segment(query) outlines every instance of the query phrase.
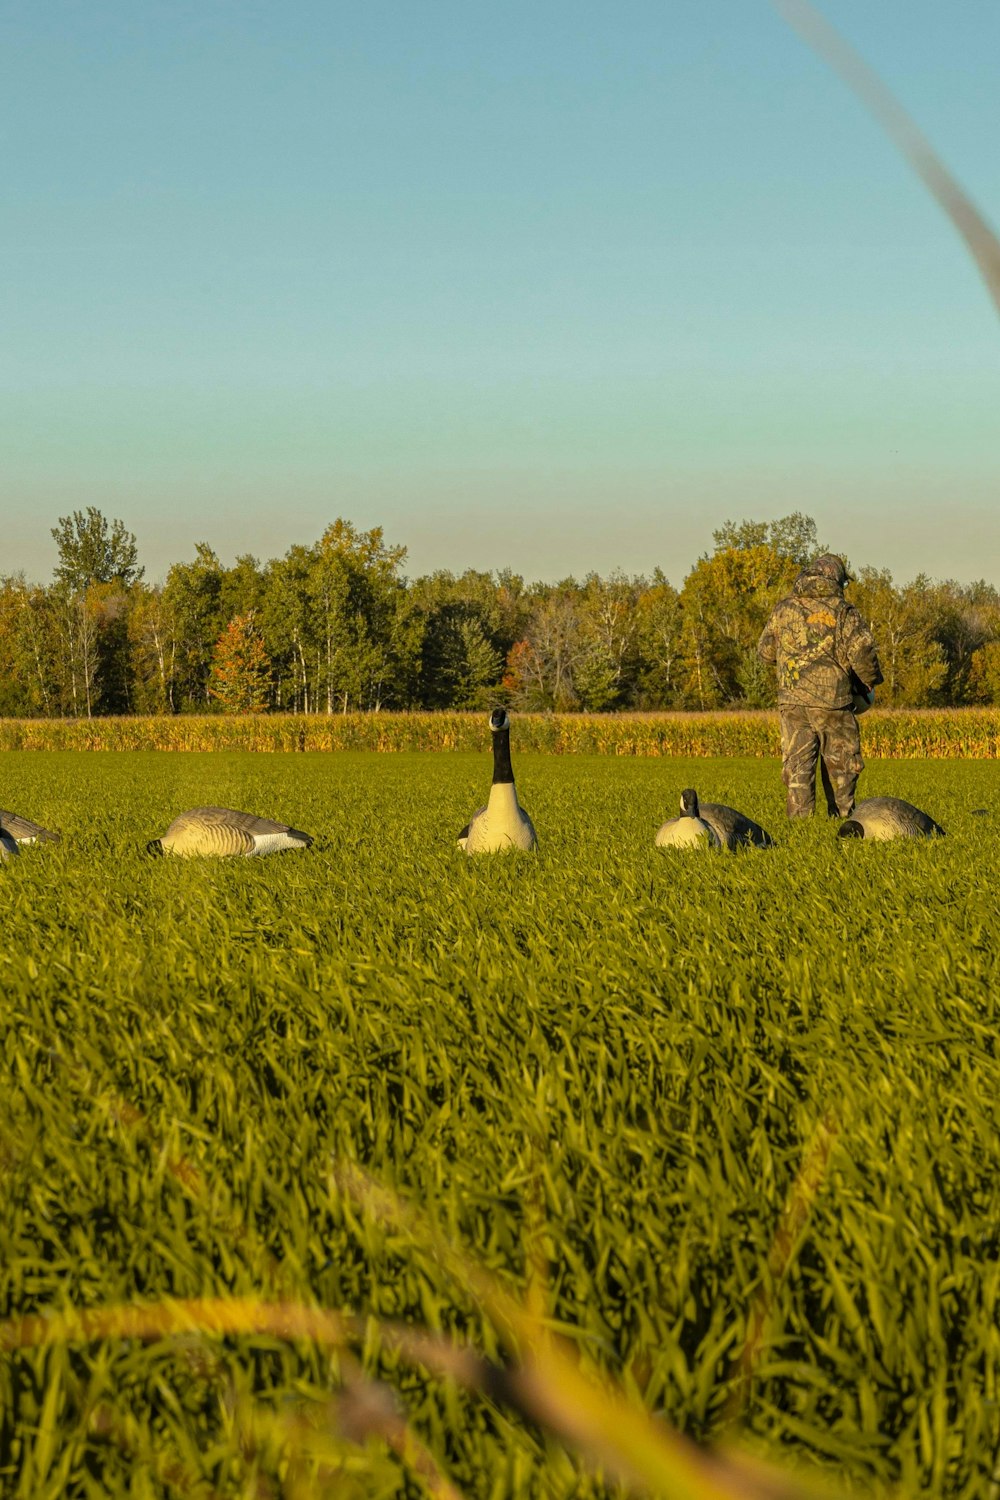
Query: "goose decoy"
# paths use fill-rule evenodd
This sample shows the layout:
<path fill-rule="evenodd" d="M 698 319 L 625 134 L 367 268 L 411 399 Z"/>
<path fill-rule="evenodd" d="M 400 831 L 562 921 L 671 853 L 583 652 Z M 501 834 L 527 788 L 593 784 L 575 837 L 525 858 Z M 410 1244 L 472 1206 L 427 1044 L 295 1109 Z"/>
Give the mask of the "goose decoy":
<path fill-rule="evenodd" d="M 507 851 L 515 849 L 527 851 L 536 848 L 537 838 L 530 818 L 518 802 L 510 757 L 510 718 L 505 709 L 494 709 L 489 716 L 494 762 L 493 780 L 488 803 L 474 813 L 470 821 L 458 836 L 458 844 L 468 855 Z"/>
<path fill-rule="evenodd" d="M 309 847 L 313 841 L 310 835 L 277 821 L 247 813 L 219 807 L 202 807 L 178 814 L 160 838 L 151 840 L 146 847 L 148 853 L 159 855 L 169 853 L 185 856 L 256 856 Z"/>
<path fill-rule="evenodd" d="M 874 797 L 857 803 L 852 814 L 838 829 L 838 838 L 858 838 L 879 841 L 911 837 L 944 836 L 945 832 L 931 817 L 906 801 L 892 797 Z"/>
<path fill-rule="evenodd" d="M 774 840 L 757 822 L 727 805 L 711 803 L 700 803 L 695 792 L 685 793 L 693 798 L 693 814 L 707 823 L 715 832 L 722 847 L 731 850 L 748 847 L 769 848 L 774 846 Z"/>
<path fill-rule="evenodd" d="M 41 842 L 58 842 L 60 836 L 10 811 L 0 810 L 0 860 L 15 856 L 20 852 L 20 846 Z"/>
<path fill-rule="evenodd" d="M 659 829 L 655 838 L 655 846 L 660 847 L 693 848 L 708 848 L 719 849 L 723 844 L 716 830 L 700 812 L 697 794 L 694 789 L 685 789 L 681 795 L 679 816 L 664 823 Z"/>

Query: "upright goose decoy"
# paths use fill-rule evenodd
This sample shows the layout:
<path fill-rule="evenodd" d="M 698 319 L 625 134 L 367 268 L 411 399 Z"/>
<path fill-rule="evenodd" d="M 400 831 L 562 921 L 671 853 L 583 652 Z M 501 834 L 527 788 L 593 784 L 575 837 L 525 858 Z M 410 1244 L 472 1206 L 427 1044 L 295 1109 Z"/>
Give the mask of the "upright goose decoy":
<path fill-rule="evenodd" d="M 489 714 L 494 760 L 493 781 L 487 805 L 477 810 L 458 837 L 458 844 L 468 855 L 508 851 L 514 849 L 528 851 L 537 847 L 537 837 L 530 818 L 518 802 L 510 756 L 510 718 L 505 709 L 495 709 Z"/>
<path fill-rule="evenodd" d="M 309 847 L 313 841 L 311 836 L 286 824 L 247 813 L 219 807 L 202 807 L 178 814 L 160 838 L 151 840 L 146 847 L 148 853 L 159 855 L 170 853 L 183 856 L 256 856 Z"/>
<path fill-rule="evenodd" d="M 883 841 L 901 838 L 944 836 L 946 831 L 928 815 L 904 800 L 892 797 L 874 797 L 857 803 L 852 814 L 839 828 L 838 837 Z"/>
<path fill-rule="evenodd" d="M 663 823 L 655 836 L 655 846 L 660 847 L 691 848 L 705 848 L 720 849 L 722 841 L 713 825 L 701 813 L 695 789 L 685 789 L 680 796 L 680 816 Z"/>
<path fill-rule="evenodd" d="M 0 810 L 0 861 L 19 854 L 21 845 L 28 845 L 41 842 L 58 842 L 60 836 L 10 811 Z"/>

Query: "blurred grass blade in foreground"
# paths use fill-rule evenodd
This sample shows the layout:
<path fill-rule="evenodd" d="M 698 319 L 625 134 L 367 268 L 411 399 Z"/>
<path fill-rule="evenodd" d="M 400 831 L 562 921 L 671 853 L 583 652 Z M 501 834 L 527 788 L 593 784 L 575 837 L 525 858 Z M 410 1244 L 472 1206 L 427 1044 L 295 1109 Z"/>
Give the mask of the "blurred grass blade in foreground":
<path fill-rule="evenodd" d="M 443 1266 L 473 1295 L 512 1347 L 512 1361 L 504 1370 L 481 1360 L 479 1389 L 490 1399 L 510 1406 L 585 1457 L 588 1467 L 614 1477 L 631 1492 L 680 1500 L 820 1500 L 835 1493 L 821 1482 L 806 1481 L 734 1451 L 708 1452 L 651 1414 L 605 1374 L 585 1369 L 576 1346 L 551 1332 L 546 1321 L 501 1288 L 492 1276 L 436 1230 L 423 1213 L 350 1163 L 340 1163 L 330 1185 L 433 1252 Z M 809 1150 L 809 1202 L 822 1179 L 832 1133 L 819 1134 Z M 795 1221 L 785 1259 L 808 1214 L 796 1201 L 789 1212 Z"/>
<path fill-rule="evenodd" d="M 932 146 L 880 78 L 808 0 L 770 0 L 775 9 L 834 70 L 868 108 L 913 167 L 958 230 L 973 257 L 996 306 L 1000 313 L 1000 239 L 936 154 Z"/>
<path fill-rule="evenodd" d="M 813 1205 L 826 1177 L 830 1158 L 840 1127 L 835 1111 L 829 1109 L 818 1124 L 808 1145 L 799 1171 L 789 1194 L 769 1252 L 766 1275 L 751 1302 L 746 1338 L 742 1349 L 733 1366 L 733 1388 L 727 1404 L 725 1421 L 735 1421 L 741 1415 L 749 1399 L 755 1371 L 766 1344 L 779 1285 L 787 1273 L 803 1236 Z"/>

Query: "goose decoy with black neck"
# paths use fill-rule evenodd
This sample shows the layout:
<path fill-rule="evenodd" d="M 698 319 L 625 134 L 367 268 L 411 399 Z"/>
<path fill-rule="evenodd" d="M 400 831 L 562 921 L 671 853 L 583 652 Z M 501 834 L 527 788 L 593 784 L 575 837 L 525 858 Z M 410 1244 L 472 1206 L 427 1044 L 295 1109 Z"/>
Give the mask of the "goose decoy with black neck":
<path fill-rule="evenodd" d="M 309 847 L 313 841 L 310 835 L 277 821 L 247 813 L 219 807 L 203 807 L 190 810 L 175 817 L 163 835 L 147 844 L 147 852 L 158 855 L 168 853 L 184 856 L 257 856 Z"/>
<path fill-rule="evenodd" d="M 468 855 L 506 851 L 514 849 L 527 851 L 536 848 L 537 838 L 530 818 L 518 802 L 510 756 L 510 718 L 505 709 L 496 709 L 489 715 L 494 761 L 493 781 L 488 804 L 476 811 L 458 837 L 458 844 Z"/>
<path fill-rule="evenodd" d="M 874 797 L 857 803 L 851 815 L 838 829 L 838 837 L 884 841 L 902 838 L 944 836 L 945 830 L 928 815 L 904 800 L 892 797 Z"/>
<path fill-rule="evenodd" d="M 679 816 L 664 823 L 659 829 L 655 838 L 655 846 L 660 847 L 691 848 L 708 848 L 717 849 L 721 847 L 719 835 L 709 821 L 701 815 L 697 794 L 694 789 L 685 789 L 681 795 Z"/>
<path fill-rule="evenodd" d="M 20 852 L 20 846 L 43 842 L 58 842 L 60 836 L 10 811 L 0 810 L 0 860 L 15 856 Z"/>

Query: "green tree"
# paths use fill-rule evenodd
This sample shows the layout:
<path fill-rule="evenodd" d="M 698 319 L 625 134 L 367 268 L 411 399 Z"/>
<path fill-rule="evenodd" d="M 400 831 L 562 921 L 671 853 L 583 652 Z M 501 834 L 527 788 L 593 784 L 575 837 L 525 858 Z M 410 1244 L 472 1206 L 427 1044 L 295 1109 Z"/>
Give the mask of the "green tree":
<path fill-rule="evenodd" d="M 921 707 L 938 702 L 947 676 L 947 664 L 943 648 L 935 635 L 933 596 L 929 591 L 927 578 L 922 575 L 903 588 L 895 586 L 890 570 L 862 567 L 848 588 L 847 595 L 856 606 L 872 631 L 885 681 L 878 691 L 879 700 L 888 705 Z"/>
<path fill-rule="evenodd" d="M 176 708 L 203 712 L 211 701 L 209 686 L 214 647 L 227 621 L 221 602 L 224 571 L 217 555 L 206 543 L 197 543 L 194 562 L 174 564 L 169 570 L 163 591 L 163 602 L 173 621 L 176 644 L 174 687 Z"/>
<path fill-rule="evenodd" d="M 251 611 L 231 620 L 214 647 L 210 691 L 227 713 L 261 713 L 266 711 L 270 694 L 270 663 L 255 613 Z"/>
<path fill-rule="evenodd" d="M 83 591 L 72 593 L 61 590 L 57 600 L 56 619 L 59 636 L 59 680 L 61 713 L 74 717 L 91 716 L 99 694 L 98 661 L 96 648 L 97 624 Z"/>
<path fill-rule="evenodd" d="M 587 576 L 579 595 L 582 653 L 575 671 L 574 683 L 582 707 L 591 711 L 601 711 L 624 706 L 633 691 L 639 668 L 636 627 L 636 603 L 646 580 L 628 578 L 617 571 L 605 579 L 594 573 Z"/>
<path fill-rule="evenodd" d="M 59 551 L 52 592 L 59 632 L 63 708 L 74 715 L 129 711 L 131 704 L 130 658 L 127 627 L 128 592 L 142 577 L 135 537 L 118 518 L 110 522 L 96 506 L 61 517 L 51 532 Z"/>
<path fill-rule="evenodd" d="M 443 570 L 415 580 L 408 590 L 409 601 L 419 618 L 419 672 L 412 695 L 423 707 L 440 708 L 451 706 L 481 707 L 498 698 L 504 661 L 526 627 L 529 611 L 524 600 L 523 580 L 509 572 L 494 574 L 469 569 L 459 577 Z"/>
<path fill-rule="evenodd" d="M 170 599 L 161 587 L 149 588 L 137 583 L 130 592 L 127 616 L 128 647 L 130 655 L 133 699 L 136 711 L 142 713 L 175 713 L 177 709 L 177 676 L 179 645 L 178 624 Z"/>
<path fill-rule="evenodd" d="M 828 549 L 818 539 L 815 520 L 801 512 L 795 512 L 787 516 L 769 521 L 745 520 L 739 523 L 728 520 L 718 529 L 713 532 L 716 552 L 733 549 L 739 550 L 769 547 L 780 557 L 800 567 Z"/>
<path fill-rule="evenodd" d="M 458 622 L 456 637 L 457 650 L 455 668 L 453 706 L 462 709 L 485 708 L 496 699 L 504 664 L 503 658 L 486 634 L 480 621 L 473 617 L 465 617 Z"/>
<path fill-rule="evenodd" d="M 37 585 L 30 585 L 22 573 L 0 579 L 0 714 L 7 716 L 48 716 L 59 712 L 59 645 L 54 603 L 51 592 Z"/>
<path fill-rule="evenodd" d="M 470 708 L 483 707 L 496 698 L 505 659 L 495 645 L 480 615 L 463 602 L 442 603 L 428 615 L 424 614 L 420 656 L 419 701 L 427 708 Z"/>
<path fill-rule="evenodd" d="M 658 567 L 648 585 L 639 594 L 635 608 L 636 645 L 638 656 L 638 675 L 636 689 L 636 706 L 648 710 L 674 707 L 679 702 L 684 674 L 684 660 L 682 652 L 683 616 L 679 594 Z"/>
<path fill-rule="evenodd" d="M 980 660 L 975 679 L 972 673 L 973 664 L 982 648 L 1000 638 L 1000 597 L 995 587 L 981 580 L 965 587 L 952 580 L 930 585 L 924 577 L 914 581 L 924 589 L 926 608 L 934 635 L 940 646 L 947 666 L 947 677 L 940 696 L 953 705 L 976 700 L 981 686 L 982 661 Z"/>
<path fill-rule="evenodd" d="M 322 705 L 329 714 L 339 707 L 345 713 L 351 707 L 376 710 L 402 697 L 403 684 L 414 669 L 419 648 L 417 623 L 406 607 L 406 589 L 399 572 L 406 555 L 405 547 L 387 545 L 381 527 L 362 532 L 340 517 L 324 533 L 314 550 L 309 582 L 314 614 L 313 628 L 320 650 Z"/>
<path fill-rule="evenodd" d="M 136 538 L 118 518 L 110 523 L 100 510 L 92 506 L 83 511 L 75 511 L 69 516 L 60 517 L 51 534 L 56 542 L 59 558 L 55 571 L 55 579 L 73 594 L 92 585 L 116 583 L 125 588 L 142 578 L 144 570 L 139 566 Z"/>
<path fill-rule="evenodd" d="M 320 660 L 312 619 L 310 577 L 315 558 L 314 549 L 297 544 L 267 568 L 261 617 L 265 644 L 270 655 L 275 676 L 277 706 L 307 713 L 315 708 Z"/>
<path fill-rule="evenodd" d="M 223 570 L 219 595 L 219 608 L 227 620 L 252 611 L 260 612 L 266 592 L 266 575 L 257 558 L 250 554 L 239 555 L 232 567 Z"/>

